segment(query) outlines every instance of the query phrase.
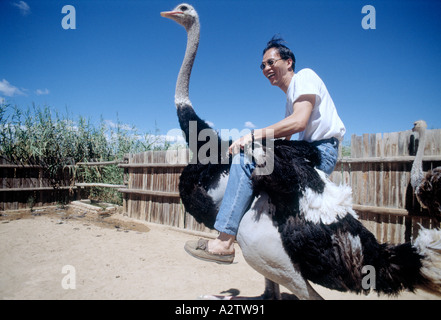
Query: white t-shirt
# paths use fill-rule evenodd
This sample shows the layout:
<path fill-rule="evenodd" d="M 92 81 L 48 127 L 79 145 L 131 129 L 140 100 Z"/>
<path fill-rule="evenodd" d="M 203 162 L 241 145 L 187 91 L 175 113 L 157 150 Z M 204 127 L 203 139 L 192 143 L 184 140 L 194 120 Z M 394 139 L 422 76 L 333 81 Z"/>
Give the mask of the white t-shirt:
<path fill-rule="evenodd" d="M 308 123 L 304 131 L 299 133 L 299 140 L 304 140 L 309 142 L 332 138 L 336 138 L 341 141 L 346 131 L 345 127 L 338 114 L 332 99 L 325 85 L 319 76 L 312 69 L 306 68 L 296 73 L 293 77 L 287 91 L 286 117 L 293 113 L 293 104 L 301 95 L 312 94 L 316 95 L 315 103 Z"/>

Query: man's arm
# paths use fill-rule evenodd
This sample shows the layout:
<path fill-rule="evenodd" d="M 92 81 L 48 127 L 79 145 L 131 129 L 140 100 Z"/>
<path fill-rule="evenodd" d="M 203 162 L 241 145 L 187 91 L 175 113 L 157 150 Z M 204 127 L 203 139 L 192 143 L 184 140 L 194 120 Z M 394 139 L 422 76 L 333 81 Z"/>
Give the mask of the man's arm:
<path fill-rule="evenodd" d="M 255 135 L 255 139 L 263 139 L 266 137 L 265 130 L 274 130 L 274 138 L 280 138 L 284 137 L 291 136 L 296 133 L 304 131 L 308 123 L 313 107 L 315 103 L 315 95 L 301 95 L 294 103 L 293 110 L 294 110 L 293 114 L 276 123 L 261 130 L 256 130 Z"/>
<path fill-rule="evenodd" d="M 258 129 L 254 131 L 254 140 L 262 140 L 266 138 L 267 133 L 274 132 L 273 138 L 291 137 L 294 134 L 305 130 L 307 125 L 315 103 L 315 95 L 311 94 L 312 95 L 302 95 L 294 102 L 293 109 L 294 110 L 293 114 L 274 124 L 262 129 Z M 248 143 L 251 142 L 251 134 L 242 137 L 234 142 L 230 147 L 230 153 L 236 153 Z"/>

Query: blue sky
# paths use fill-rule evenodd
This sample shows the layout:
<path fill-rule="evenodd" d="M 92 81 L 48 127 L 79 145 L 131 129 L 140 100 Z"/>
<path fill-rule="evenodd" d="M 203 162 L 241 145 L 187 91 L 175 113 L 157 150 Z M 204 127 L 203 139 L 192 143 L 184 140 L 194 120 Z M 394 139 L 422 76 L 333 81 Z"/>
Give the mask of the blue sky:
<path fill-rule="evenodd" d="M 297 57 L 296 70 L 311 67 L 323 79 L 347 128 L 346 141 L 354 134 L 401 131 L 411 129 L 414 120 L 425 119 L 430 128 L 441 128 L 441 1 L 435 0 L 297 0 L 195 0 L 190 2 L 199 13 L 201 24 L 201 40 L 190 84 L 190 97 L 200 117 L 214 124 L 215 129 L 243 129 L 248 126 L 264 127 L 278 121 L 284 116 L 285 95 L 279 88 L 271 86 L 259 68 L 265 43 L 275 34 L 280 34 Z M 98 123 L 101 119 L 137 126 L 140 132 L 154 132 L 156 127 L 163 134 L 179 126 L 174 105 L 174 93 L 176 78 L 185 51 L 186 37 L 184 28 L 160 16 L 160 12 L 174 8 L 181 1 L 127 0 L 25 0 L 0 0 L 0 99 L 23 108 L 35 105 L 48 106 L 63 113 L 67 108 L 74 117 L 80 115 Z M 64 30 L 61 23 L 65 15 L 61 12 L 64 5 L 73 5 L 76 12 L 76 29 Z M 361 9 L 367 4 L 375 7 L 376 29 L 363 30 L 361 22 L 364 16 Z"/>

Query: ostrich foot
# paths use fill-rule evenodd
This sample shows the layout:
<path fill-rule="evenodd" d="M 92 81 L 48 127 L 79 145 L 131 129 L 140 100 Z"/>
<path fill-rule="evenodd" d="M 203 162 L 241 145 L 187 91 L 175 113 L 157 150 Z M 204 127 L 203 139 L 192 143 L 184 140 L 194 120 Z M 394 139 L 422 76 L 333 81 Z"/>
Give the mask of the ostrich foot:
<path fill-rule="evenodd" d="M 221 293 L 229 293 L 232 295 L 203 295 L 198 297 L 198 299 L 205 300 L 299 300 L 295 295 L 286 293 L 280 293 L 280 289 L 278 284 L 266 278 L 265 279 L 265 290 L 263 294 L 259 296 L 249 297 L 239 296 L 240 291 L 236 289 L 230 289 Z"/>
<path fill-rule="evenodd" d="M 280 297 L 278 298 L 270 297 L 263 293 L 263 294 L 259 296 L 255 296 L 249 297 L 236 295 L 202 295 L 198 297 L 198 300 L 222 300 L 226 301 L 247 300 L 298 300 L 298 299 L 295 295 L 287 293 L 281 293 Z"/>

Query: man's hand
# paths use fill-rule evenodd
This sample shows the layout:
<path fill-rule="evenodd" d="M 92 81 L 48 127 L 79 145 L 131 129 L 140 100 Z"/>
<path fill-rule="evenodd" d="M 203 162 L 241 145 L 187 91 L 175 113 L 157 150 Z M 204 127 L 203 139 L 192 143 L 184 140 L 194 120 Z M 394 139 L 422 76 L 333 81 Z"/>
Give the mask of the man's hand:
<path fill-rule="evenodd" d="M 252 142 L 252 138 L 251 134 L 248 134 L 233 142 L 229 148 L 229 153 L 233 155 L 234 155 L 238 153 L 245 148 L 244 147 L 244 146 Z"/>

